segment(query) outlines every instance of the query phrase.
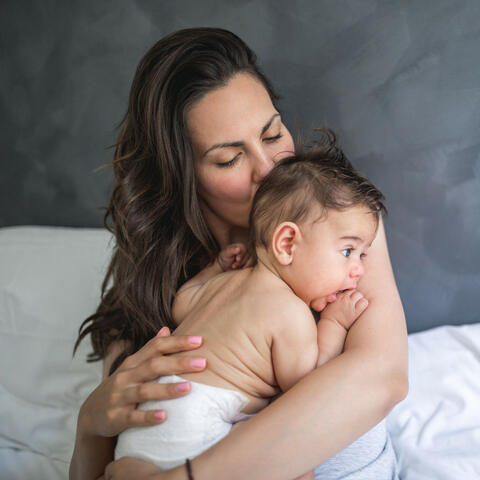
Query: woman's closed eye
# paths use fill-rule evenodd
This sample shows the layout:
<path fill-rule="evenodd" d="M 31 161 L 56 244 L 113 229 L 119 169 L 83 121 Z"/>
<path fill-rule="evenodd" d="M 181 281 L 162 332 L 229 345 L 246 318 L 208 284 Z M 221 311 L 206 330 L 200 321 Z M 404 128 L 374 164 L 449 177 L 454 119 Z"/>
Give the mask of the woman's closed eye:
<path fill-rule="evenodd" d="M 283 134 L 279 133 L 276 135 L 271 137 L 267 137 L 262 140 L 265 141 L 269 143 L 272 143 L 278 140 L 283 137 Z"/>
<path fill-rule="evenodd" d="M 230 161 L 222 163 L 217 163 L 217 165 L 221 168 L 225 168 L 232 167 L 236 162 L 241 154 L 242 153 L 238 153 L 235 157 L 230 160 Z"/>
<path fill-rule="evenodd" d="M 240 156 L 241 152 L 234 157 L 230 160 L 226 162 L 221 163 L 217 163 L 217 166 L 221 168 L 225 168 L 232 167 L 236 162 Z M 269 143 L 274 143 L 279 140 L 283 137 L 283 135 L 280 131 L 277 135 L 269 137 L 265 137 L 262 141 Z"/>

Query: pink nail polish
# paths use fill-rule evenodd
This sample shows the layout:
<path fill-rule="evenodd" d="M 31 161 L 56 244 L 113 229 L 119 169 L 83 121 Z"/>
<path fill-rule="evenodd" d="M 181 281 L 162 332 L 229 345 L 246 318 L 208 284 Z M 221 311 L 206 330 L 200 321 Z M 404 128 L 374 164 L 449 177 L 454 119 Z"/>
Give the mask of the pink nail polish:
<path fill-rule="evenodd" d="M 179 392 L 185 392 L 189 390 L 190 386 L 189 382 L 185 382 L 177 384 L 177 387 L 176 387 Z"/>
<path fill-rule="evenodd" d="M 190 344 L 195 345 L 200 345 L 202 342 L 202 337 L 200 336 L 190 336 L 189 339 L 188 338 Z"/>
<path fill-rule="evenodd" d="M 206 359 L 204 358 L 193 358 L 190 363 L 192 367 L 197 368 L 204 368 L 206 365 Z"/>
<path fill-rule="evenodd" d="M 154 416 L 156 419 L 163 420 L 165 417 L 165 412 L 163 411 L 159 411 L 155 412 Z"/>

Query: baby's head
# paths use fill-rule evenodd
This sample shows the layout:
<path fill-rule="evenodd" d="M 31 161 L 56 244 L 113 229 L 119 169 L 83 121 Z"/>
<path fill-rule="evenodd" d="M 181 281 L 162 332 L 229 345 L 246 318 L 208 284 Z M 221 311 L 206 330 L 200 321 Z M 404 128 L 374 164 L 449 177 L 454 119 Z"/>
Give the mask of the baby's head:
<path fill-rule="evenodd" d="M 380 214 L 386 211 L 381 192 L 367 179 L 356 171 L 337 144 L 334 133 L 324 129 L 324 142 L 306 153 L 301 153 L 279 162 L 265 178 L 259 187 L 254 198 L 250 218 L 251 246 L 260 261 L 267 262 L 273 266 L 279 275 L 292 289 L 303 300 L 312 308 L 321 311 L 329 301 L 334 301 L 337 291 L 355 288 L 364 271 L 363 259 L 376 234 Z"/>

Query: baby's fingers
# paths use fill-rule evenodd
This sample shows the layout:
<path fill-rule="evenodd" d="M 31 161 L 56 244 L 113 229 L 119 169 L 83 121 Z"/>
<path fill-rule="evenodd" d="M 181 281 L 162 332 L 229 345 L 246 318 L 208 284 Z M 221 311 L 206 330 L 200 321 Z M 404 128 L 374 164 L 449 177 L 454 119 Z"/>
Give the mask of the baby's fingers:
<path fill-rule="evenodd" d="M 236 243 L 227 246 L 226 248 L 221 251 L 219 255 L 218 260 L 221 266 L 224 271 L 228 270 L 232 268 L 237 268 L 236 263 L 238 258 L 242 256 L 245 250 L 244 245 L 240 243 Z"/>
<path fill-rule="evenodd" d="M 236 269 L 243 268 L 245 262 L 247 257 L 247 250 L 244 244 L 235 244 L 236 246 L 235 254 L 233 263 L 232 264 L 232 269 Z"/>
<path fill-rule="evenodd" d="M 236 256 L 233 268 L 237 268 L 237 269 L 241 268 L 245 268 L 248 266 L 252 266 L 249 263 L 251 259 L 250 255 L 246 252 L 244 254 Z"/>
<path fill-rule="evenodd" d="M 369 303 L 367 299 L 365 297 L 361 296 L 355 303 L 355 312 L 357 316 L 361 315 L 366 309 L 367 308 Z"/>

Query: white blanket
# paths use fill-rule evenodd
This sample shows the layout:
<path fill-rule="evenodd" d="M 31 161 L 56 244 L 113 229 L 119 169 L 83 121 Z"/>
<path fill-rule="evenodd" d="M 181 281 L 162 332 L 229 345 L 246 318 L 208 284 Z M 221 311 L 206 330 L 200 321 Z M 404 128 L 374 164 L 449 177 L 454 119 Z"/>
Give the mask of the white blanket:
<path fill-rule="evenodd" d="M 410 390 L 406 399 L 394 408 L 387 420 L 399 463 L 401 480 L 480 480 L 480 323 L 456 327 L 446 326 L 415 334 L 409 336 L 409 368 Z"/>

